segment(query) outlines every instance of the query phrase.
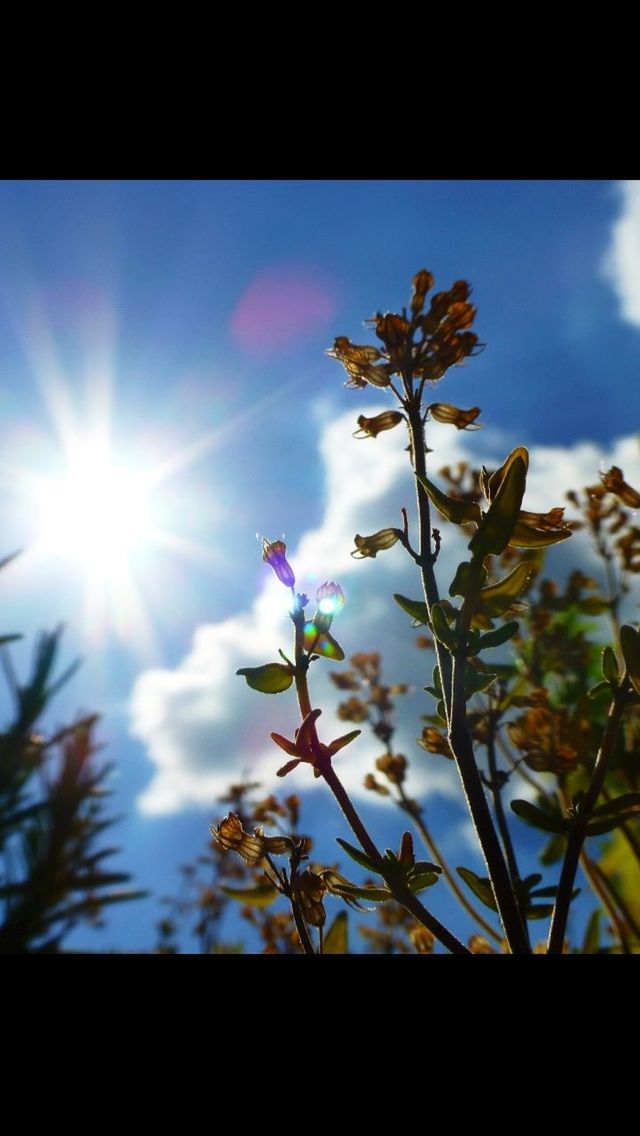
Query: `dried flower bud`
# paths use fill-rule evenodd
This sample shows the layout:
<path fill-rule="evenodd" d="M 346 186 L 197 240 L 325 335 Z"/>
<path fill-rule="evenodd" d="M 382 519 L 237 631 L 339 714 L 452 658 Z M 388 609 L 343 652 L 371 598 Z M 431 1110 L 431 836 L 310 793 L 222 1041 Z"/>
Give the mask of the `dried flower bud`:
<path fill-rule="evenodd" d="M 469 940 L 469 949 L 474 954 L 496 954 L 497 952 L 490 944 L 486 938 L 478 934 L 473 934 Z"/>
<path fill-rule="evenodd" d="M 255 866 L 264 858 L 266 850 L 264 838 L 257 832 L 252 836 L 243 829 L 240 819 L 235 813 L 230 813 L 216 826 L 211 826 L 211 834 L 215 842 L 225 850 L 237 852 L 250 866 Z"/>
<path fill-rule="evenodd" d="M 375 558 L 378 552 L 391 548 L 403 535 L 401 531 L 395 528 L 388 528 L 379 531 L 369 536 L 362 536 L 357 533 L 354 539 L 357 548 L 350 554 L 355 558 L 363 558 L 370 557 Z"/>
<path fill-rule="evenodd" d="M 438 753 L 450 759 L 454 758 L 448 741 L 444 736 L 437 728 L 428 726 L 424 728 L 421 736 L 418 740 L 418 745 L 429 753 Z"/>
<path fill-rule="evenodd" d="M 390 755 L 386 754 L 376 760 L 376 768 L 385 775 L 392 784 L 400 785 L 405 779 L 407 764 L 407 760 L 405 756 L 401 754 Z"/>
<path fill-rule="evenodd" d="M 411 311 L 414 316 L 418 314 L 423 310 L 426 293 L 433 287 L 434 281 L 434 277 L 432 273 L 427 270 L 421 270 L 413 277 L 413 293 L 411 301 Z"/>
<path fill-rule="evenodd" d="M 270 542 L 263 538 L 263 560 L 271 566 L 279 579 L 286 587 L 293 587 L 295 584 L 295 576 L 286 558 L 286 544 L 281 541 Z"/>
<path fill-rule="evenodd" d="M 296 882 L 295 896 L 301 907 L 304 920 L 309 924 L 316 927 L 324 926 L 326 916 L 322 900 L 326 892 L 326 886 L 322 879 L 307 868 L 298 878 Z"/>
<path fill-rule="evenodd" d="M 479 407 L 473 407 L 468 410 L 464 410 L 450 404 L 442 403 L 434 403 L 427 407 L 432 418 L 439 422 L 453 425 L 459 430 L 473 430 L 481 428 L 481 424 L 474 421 L 481 412 Z"/>
<path fill-rule="evenodd" d="M 619 467 L 613 466 L 610 470 L 600 476 L 605 490 L 619 497 L 626 506 L 632 509 L 640 508 L 640 494 L 627 483 L 624 479 L 622 471 Z"/>
<path fill-rule="evenodd" d="M 403 420 L 404 416 L 400 411 L 385 411 L 376 416 L 370 418 L 360 415 L 357 420 L 359 430 L 355 432 L 353 436 L 357 438 L 375 437 L 381 432 L 392 429 L 396 426 Z"/>
<path fill-rule="evenodd" d="M 369 716 L 369 712 L 366 703 L 356 696 L 354 696 L 339 704 L 336 710 L 337 716 L 342 720 L 358 722 L 362 722 L 367 720 Z"/>
<path fill-rule="evenodd" d="M 426 928 L 422 926 L 415 926 L 408 931 L 409 937 L 417 953 L 424 954 L 432 954 L 435 943 L 435 936 Z"/>
<path fill-rule="evenodd" d="M 381 796 L 389 796 L 389 790 L 382 784 L 376 780 L 374 774 L 368 773 L 365 777 L 363 783 L 365 788 L 376 793 Z"/>

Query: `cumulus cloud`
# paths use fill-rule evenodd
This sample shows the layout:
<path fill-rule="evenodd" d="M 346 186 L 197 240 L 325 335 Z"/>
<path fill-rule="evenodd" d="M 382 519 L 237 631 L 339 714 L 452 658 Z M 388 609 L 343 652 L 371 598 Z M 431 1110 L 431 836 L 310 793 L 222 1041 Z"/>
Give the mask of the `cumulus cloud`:
<path fill-rule="evenodd" d="M 292 738 L 297 721 L 293 693 L 271 696 L 259 695 L 234 674 L 237 668 L 276 660 L 278 648 L 288 651 L 291 627 L 287 614 L 289 593 L 265 566 L 265 586 L 250 608 L 219 623 L 197 627 L 189 653 L 175 668 L 146 670 L 137 680 L 131 699 L 131 731 L 143 742 L 153 769 L 152 780 L 137 802 L 144 813 L 172 813 L 192 804 L 211 805 L 233 780 L 243 776 L 273 788 L 276 770 L 285 758 L 268 737 L 272 729 Z M 390 597 L 395 590 L 416 598 L 421 594 L 415 568 L 399 545 L 372 560 L 358 561 L 350 557 L 355 532 L 366 534 L 400 522 L 399 509 L 414 503 L 403 430 L 392 431 L 374 440 L 352 441 L 353 413 L 335 418 L 321 433 L 320 450 L 325 470 L 325 512 L 319 527 L 304 534 L 297 547 L 287 549 L 300 588 L 312 597 L 317 586 L 329 578 L 341 582 L 348 600 L 332 629 L 347 654 L 379 648 L 383 653 L 384 673 L 389 681 L 415 683 L 396 740 L 396 750 L 413 755 L 412 793 L 458 795 L 456 775 L 450 764 L 424 754 L 414 745 L 427 707 L 422 691 L 429 657 L 413 648 L 408 619 Z M 632 483 L 640 482 L 640 451 L 636 438 L 622 438 L 607 451 L 587 441 L 568 448 L 533 446 L 525 507 L 542 511 L 563 503 L 563 489 L 595 482 L 599 470 L 618 463 Z M 512 446 L 495 432 L 471 435 L 457 434 L 448 426 L 431 425 L 430 442 L 436 451 L 435 468 L 464 459 L 495 468 Z M 349 729 L 334 713 L 341 696 L 327 678 L 334 664 L 319 659 L 311 669 L 313 703 L 324 708 L 319 723 L 320 738 L 327 742 Z M 365 733 L 335 759 L 351 793 L 363 794 L 362 781 L 380 751 L 379 744 Z M 448 584 L 467 544 L 461 530 L 448 528 L 438 564 L 440 578 Z M 549 572 L 575 561 L 578 542 L 583 560 L 591 555 L 582 533 L 549 554 Z M 288 790 L 318 787 L 303 764 L 286 779 Z M 378 798 L 367 792 L 369 805 Z"/>
<path fill-rule="evenodd" d="M 610 245 L 605 258 L 604 271 L 607 278 L 611 281 L 620 303 L 620 311 L 622 318 L 640 328 L 640 180 L 621 182 L 619 187 L 622 207 L 620 215 L 613 226 Z"/>

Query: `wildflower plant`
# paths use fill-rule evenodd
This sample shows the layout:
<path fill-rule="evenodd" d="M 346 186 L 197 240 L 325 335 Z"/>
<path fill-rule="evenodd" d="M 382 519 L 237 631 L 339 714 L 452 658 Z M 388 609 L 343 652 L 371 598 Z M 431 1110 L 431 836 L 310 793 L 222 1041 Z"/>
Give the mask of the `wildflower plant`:
<path fill-rule="evenodd" d="M 272 694 L 295 688 L 301 720 L 292 737 L 270 734 L 287 759 L 277 772 L 281 778 L 304 762 L 334 795 L 358 843 L 339 845 L 371 877 L 360 887 L 330 867 L 308 866 L 307 840 L 246 831 L 234 812 L 212 829 L 215 843 L 264 871 L 268 887 L 287 898 L 304 952 L 323 952 L 324 897 L 328 891 L 351 905 L 385 904 L 407 921 L 407 939 L 419 953 L 430 953 L 436 940 L 452 953 L 484 953 L 498 948 L 513 953 L 566 951 L 567 920 L 579 863 L 606 916 L 614 950 L 640 950 L 640 913 L 627 894 L 640 866 L 640 771 L 640 634 L 636 626 L 618 623 L 619 606 L 640 566 L 640 534 L 629 511 L 640 506 L 640 496 L 615 466 L 583 495 L 568 494 L 569 502 L 583 513 L 579 521 L 567 522 L 560 504 L 538 513 L 526 508 L 529 451 L 518 445 L 495 470 L 445 467 L 437 480 L 427 474 L 429 420 L 466 430 L 477 430 L 481 411 L 427 398 L 449 371 L 480 351 L 469 284 L 458 280 L 448 291 L 433 292 L 434 276 L 424 269 L 415 276 L 409 308 L 370 319 L 378 344 L 356 344 L 339 335 L 329 353 L 345 368 L 348 388 L 385 390 L 396 406 L 372 417 L 358 416 L 355 437 L 367 441 L 390 429 L 405 429 L 416 494 L 416 520 L 412 530 L 407 509 L 402 509 L 402 525 L 355 537 L 354 558 L 374 558 L 399 542 L 415 565 L 423 594 L 417 600 L 396 593 L 396 603 L 424 632 L 418 645 L 434 652 L 435 665 L 425 688 L 429 701 L 419 745 L 434 760 L 453 761 L 486 868 L 486 876 L 447 865 L 420 805 L 406 788 L 411 763 L 393 747 L 395 701 L 407 688 L 382 683 L 380 655 L 353 655 L 350 670 L 332 673 L 333 683 L 348 694 L 337 715 L 358 727 L 330 741 L 321 739 L 321 709 L 314 705 L 309 682 L 312 662 L 346 658 L 332 632 L 345 597 L 339 585 L 329 581 L 316 591 L 315 608 L 297 585 L 283 541 L 263 541 L 263 558 L 291 593 L 292 657 L 237 671 L 254 690 Z M 434 860 L 417 859 L 411 832 L 402 833 L 397 850 L 379 851 L 334 767 L 367 724 L 385 749 L 364 784 L 369 791 L 388 797 L 407 815 Z M 566 540 L 581 526 L 589 529 L 606 569 L 607 596 L 592 579 L 574 571 L 564 591 L 541 577 L 544 550 Z M 432 914 L 423 893 L 444 880 L 476 924 L 467 946 Z M 546 834 L 541 859 L 545 869 L 559 863 L 559 879 L 548 884 L 538 872 L 522 877 L 516 848 L 518 827 L 525 823 Z M 460 527 L 467 540 L 467 553 L 444 588 L 435 571 L 448 524 Z M 610 617 L 615 645 L 596 646 L 589 617 Z M 528 781 L 528 797 L 505 806 L 503 791 L 513 775 Z M 530 922 L 550 918 L 548 942 L 531 947 Z M 599 949 L 598 908 L 590 921 L 583 950 Z M 492 652 L 508 643 L 514 662 L 492 664 Z M 593 855 L 585 842 L 605 835 L 610 843 Z M 605 866 L 612 846 L 618 857 Z"/>

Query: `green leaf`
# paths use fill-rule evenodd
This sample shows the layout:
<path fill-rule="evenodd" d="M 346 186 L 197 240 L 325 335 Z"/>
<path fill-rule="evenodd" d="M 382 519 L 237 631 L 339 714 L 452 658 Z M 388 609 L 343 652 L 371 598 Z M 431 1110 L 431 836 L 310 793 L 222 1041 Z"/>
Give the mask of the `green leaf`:
<path fill-rule="evenodd" d="M 629 625 L 624 624 L 620 630 L 620 643 L 625 663 L 628 676 L 637 694 L 640 695 L 640 635 L 637 630 Z"/>
<path fill-rule="evenodd" d="M 640 792 L 629 792 L 622 795 L 595 808 L 592 813 L 592 818 L 600 816 L 619 815 L 624 813 L 624 820 L 636 813 L 640 813 Z"/>
<path fill-rule="evenodd" d="M 416 624 L 429 626 L 430 622 L 427 605 L 424 602 L 411 600 L 400 594 L 394 594 L 393 597 L 396 602 L 406 613 L 412 617 Z"/>
<path fill-rule="evenodd" d="M 380 863 L 376 861 L 361 850 L 351 845 L 345 840 L 341 838 L 336 838 L 338 843 L 349 856 L 353 860 L 361 866 L 370 871 L 372 871 L 376 874 L 380 874 Z"/>
<path fill-rule="evenodd" d="M 638 810 L 635 809 L 628 814 L 623 814 L 616 816 L 612 816 L 602 817 L 592 820 L 587 824 L 586 831 L 586 836 L 595 836 L 604 834 L 612 831 L 637 815 Z"/>
<path fill-rule="evenodd" d="M 328 631 L 319 631 L 312 620 L 304 624 L 304 646 L 307 651 L 315 655 L 329 658 L 335 661 L 343 661 L 345 657 L 344 651 L 339 644 Z"/>
<path fill-rule="evenodd" d="M 602 671 L 605 679 L 614 686 L 617 686 L 619 679 L 619 670 L 618 661 L 614 651 L 610 646 L 606 646 L 603 650 L 602 655 Z"/>
<path fill-rule="evenodd" d="M 359 887 L 348 884 L 342 884 L 333 888 L 335 894 L 346 897 L 356 899 L 361 899 L 373 902 L 383 902 L 393 898 L 392 894 L 388 889 L 372 887 Z"/>
<path fill-rule="evenodd" d="M 554 532 L 543 529 L 535 529 L 533 526 L 516 521 L 509 542 L 512 547 L 528 549 L 543 549 L 567 539 L 572 535 L 572 530 L 568 529 Z"/>
<path fill-rule="evenodd" d="M 336 916 L 331 925 L 324 938 L 323 954 L 348 954 L 348 916 L 346 911 L 340 911 Z"/>
<path fill-rule="evenodd" d="M 503 645 L 517 633 L 519 629 L 519 624 L 515 621 L 511 621 L 494 630 L 486 632 L 479 637 L 474 653 L 478 653 L 483 650 Z"/>
<path fill-rule="evenodd" d="M 24 638 L 24 636 L 20 634 L 9 634 L 0 636 L 0 646 L 3 646 L 9 643 L 14 642 L 20 640 Z"/>
<path fill-rule="evenodd" d="M 598 953 L 600 945 L 600 929 L 602 916 L 602 912 L 600 908 L 596 908 L 592 913 L 590 917 L 586 928 L 582 946 L 582 954 L 593 954 Z"/>
<path fill-rule="evenodd" d="M 448 521 L 459 525 L 473 522 L 480 523 L 481 513 L 477 503 L 465 501 L 447 496 L 425 477 L 417 475 L 418 480 L 426 491 L 430 499 L 438 510 Z"/>
<path fill-rule="evenodd" d="M 477 693 L 487 690 L 492 684 L 497 677 L 497 673 L 480 670 L 476 670 L 469 662 L 465 666 L 465 673 L 464 686 L 466 699 L 469 700 Z"/>
<path fill-rule="evenodd" d="M 478 610 L 491 617 L 502 615 L 512 604 L 524 589 L 532 576 L 535 567 L 527 561 L 522 561 L 502 580 L 481 589 L 479 596 Z"/>
<path fill-rule="evenodd" d="M 567 842 L 565 834 L 556 835 L 552 836 L 543 850 L 540 854 L 540 860 L 541 864 L 547 867 L 551 866 L 563 857 L 566 847 Z"/>
<path fill-rule="evenodd" d="M 463 561 L 458 566 L 453 580 L 449 588 L 449 595 L 453 597 L 458 596 L 465 597 L 469 586 L 469 574 L 471 567 L 471 561 Z M 483 569 L 484 579 L 482 583 L 486 580 L 487 574 L 485 569 Z"/>
<path fill-rule="evenodd" d="M 230 898 L 251 906 L 262 908 L 270 906 L 275 900 L 279 894 L 278 890 L 270 884 L 256 886 L 251 888 L 238 888 L 220 885 L 220 890 Z"/>
<path fill-rule="evenodd" d="M 488 510 L 468 546 L 475 558 L 484 558 L 487 554 L 499 555 L 504 551 L 513 532 L 522 503 L 526 482 L 527 467 L 522 457 L 516 456 L 508 467 L 500 486 Z"/>
<path fill-rule="evenodd" d="M 526 918 L 529 920 L 536 920 L 550 917 L 552 914 L 555 906 L 551 904 L 545 904 L 543 905 L 530 905 L 526 911 Z"/>
<path fill-rule="evenodd" d="M 529 801 L 516 799 L 510 802 L 510 806 L 512 810 L 519 818 L 532 827 L 556 834 L 565 834 L 570 826 L 570 821 L 566 818 L 546 812 Z"/>
<path fill-rule="evenodd" d="M 602 680 L 588 690 L 587 695 L 588 699 L 594 700 L 604 693 L 611 695 L 611 684 L 607 681 Z"/>
<path fill-rule="evenodd" d="M 415 874 L 431 873 L 442 874 L 442 867 L 434 863 L 427 861 L 416 861 L 408 874 L 411 876 Z"/>
<path fill-rule="evenodd" d="M 294 676 L 290 668 L 282 664 L 276 663 L 271 663 L 258 667 L 237 669 L 236 674 L 245 677 L 247 683 L 251 688 L 261 692 L 271 694 L 283 692 L 291 686 Z"/>
<path fill-rule="evenodd" d="M 482 903 L 493 911 L 497 912 L 497 908 L 489 879 L 480 877 L 470 870 L 463 867 L 458 867 L 456 871 L 473 893 Z"/>
<path fill-rule="evenodd" d="M 412 892 L 417 893 L 435 884 L 438 880 L 438 875 L 434 872 L 427 872 L 411 876 L 407 881 Z"/>
<path fill-rule="evenodd" d="M 450 627 L 442 607 L 439 603 L 434 603 L 431 608 L 433 632 L 441 643 L 452 651 L 456 650 L 458 643 L 458 639 L 456 634 Z"/>

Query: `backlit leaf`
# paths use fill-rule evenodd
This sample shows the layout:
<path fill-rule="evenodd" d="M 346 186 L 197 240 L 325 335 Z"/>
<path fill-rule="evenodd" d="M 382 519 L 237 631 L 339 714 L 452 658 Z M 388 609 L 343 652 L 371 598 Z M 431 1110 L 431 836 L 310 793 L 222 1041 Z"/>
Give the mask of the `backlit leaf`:
<path fill-rule="evenodd" d="M 348 954 L 348 916 L 346 911 L 340 911 L 336 916 L 331 925 L 324 938 L 324 945 L 323 949 L 325 954 Z"/>
<path fill-rule="evenodd" d="M 291 686 L 294 677 L 290 668 L 282 664 L 276 663 L 270 663 L 259 667 L 251 668 L 239 668 L 235 674 L 245 677 L 247 683 L 251 688 L 261 692 L 270 694 L 283 692 Z"/>
<path fill-rule="evenodd" d="M 271 905 L 278 896 L 279 892 L 276 888 L 268 884 L 255 886 L 251 888 L 237 888 L 226 886 L 220 886 L 220 890 L 228 897 L 248 905 L 263 908 Z"/>

